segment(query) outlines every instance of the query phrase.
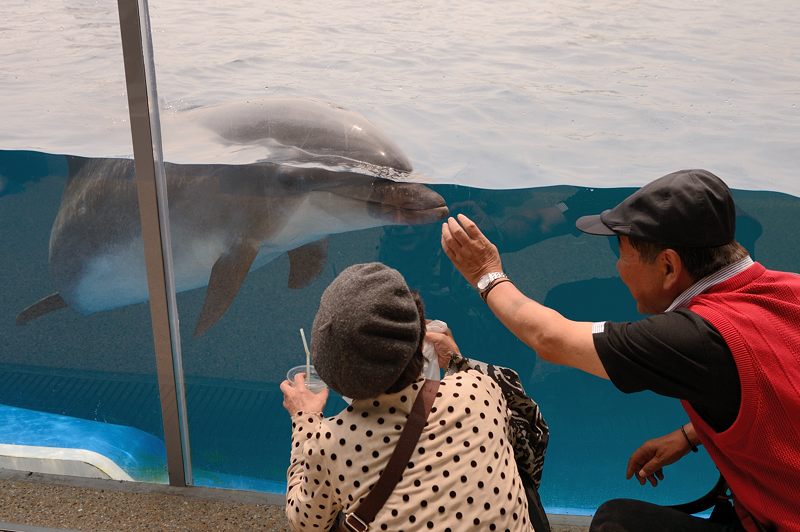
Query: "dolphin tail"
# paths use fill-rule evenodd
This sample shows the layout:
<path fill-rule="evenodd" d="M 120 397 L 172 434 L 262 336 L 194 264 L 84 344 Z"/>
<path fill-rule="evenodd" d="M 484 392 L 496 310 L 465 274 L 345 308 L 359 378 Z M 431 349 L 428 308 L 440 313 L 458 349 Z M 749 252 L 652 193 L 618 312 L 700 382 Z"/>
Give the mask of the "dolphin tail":
<path fill-rule="evenodd" d="M 194 332 L 195 337 L 201 336 L 219 320 L 229 307 L 239 290 L 258 252 L 258 247 L 250 242 L 241 242 L 233 247 L 216 261 L 212 269 L 203 308 Z"/>
<path fill-rule="evenodd" d="M 290 261 L 290 269 L 288 283 L 289 288 L 296 289 L 305 287 L 319 275 L 322 270 L 327 258 L 327 239 L 322 239 L 289 251 L 288 254 Z"/>
<path fill-rule="evenodd" d="M 59 293 L 55 293 L 41 299 L 35 303 L 29 306 L 19 313 L 16 318 L 17 325 L 24 325 L 33 320 L 45 314 L 64 308 L 68 306 Z"/>

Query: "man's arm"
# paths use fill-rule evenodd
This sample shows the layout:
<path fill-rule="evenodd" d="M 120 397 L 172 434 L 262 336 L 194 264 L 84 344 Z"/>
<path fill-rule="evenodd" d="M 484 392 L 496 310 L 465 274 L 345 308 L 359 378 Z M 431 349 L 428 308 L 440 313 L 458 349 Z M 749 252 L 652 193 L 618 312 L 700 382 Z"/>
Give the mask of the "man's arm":
<path fill-rule="evenodd" d="M 500 321 L 516 336 L 544 359 L 553 363 L 570 366 L 605 379 L 609 378 L 596 351 L 592 337 L 592 323 L 569 320 L 556 311 L 540 304 L 524 295 L 512 282 L 498 284 L 487 296 L 487 304 Z"/>
<path fill-rule="evenodd" d="M 609 379 L 594 346 L 591 323 L 568 320 L 559 313 L 528 298 L 510 282 L 503 282 L 495 286 L 487 296 L 487 302 L 491 310 L 510 331 L 547 361 L 573 367 L 603 378 Z M 469 283 L 474 286 L 480 277 L 486 273 L 502 271 L 502 264 L 496 246 L 490 242 L 470 219 L 460 214 L 457 219 L 449 218 L 442 228 L 442 247 L 447 255 Z"/>

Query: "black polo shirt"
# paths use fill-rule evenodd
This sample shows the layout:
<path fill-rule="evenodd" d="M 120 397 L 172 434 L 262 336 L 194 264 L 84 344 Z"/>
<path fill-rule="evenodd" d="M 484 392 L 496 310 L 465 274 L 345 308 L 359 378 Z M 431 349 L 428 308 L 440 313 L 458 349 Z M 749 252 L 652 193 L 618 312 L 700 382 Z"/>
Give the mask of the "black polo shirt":
<path fill-rule="evenodd" d="M 683 308 L 651 316 L 638 322 L 623 323 L 605 322 L 605 331 L 593 334 L 595 348 L 612 383 L 620 390 L 627 393 L 649 390 L 659 394 L 689 401 L 698 414 L 717 432 L 722 432 L 731 426 L 737 417 L 741 398 L 740 381 L 732 353 L 718 331 L 708 322 L 692 311 Z"/>

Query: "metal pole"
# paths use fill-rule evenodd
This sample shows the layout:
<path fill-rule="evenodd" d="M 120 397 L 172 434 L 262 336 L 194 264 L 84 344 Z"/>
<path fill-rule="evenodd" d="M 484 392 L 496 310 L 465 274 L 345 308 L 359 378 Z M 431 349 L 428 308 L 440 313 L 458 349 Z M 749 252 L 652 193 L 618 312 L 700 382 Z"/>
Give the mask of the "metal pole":
<path fill-rule="evenodd" d="M 175 296 L 168 213 L 167 192 L 162 153 L 154 67 L 147 4 L 146 0 L 118 0 L 118 4 L 136 176 L 137 189 L 146 264 L 150 308 L 165 440 L 169 481 L 172 486 L 192 485 L 191 464 L 177 307 Z"/>

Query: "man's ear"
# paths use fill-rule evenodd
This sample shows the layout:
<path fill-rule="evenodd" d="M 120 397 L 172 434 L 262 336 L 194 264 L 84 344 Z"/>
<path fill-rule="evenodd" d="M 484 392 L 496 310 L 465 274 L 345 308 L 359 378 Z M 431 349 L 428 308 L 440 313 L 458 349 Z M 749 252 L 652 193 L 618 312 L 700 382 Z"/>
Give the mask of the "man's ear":
<path fill-rule="evenodd" d="M 691 285 L 691 281 L 681 259 L 679 254 L 674 249 L 668 248 L 662 251 L 659 257 L 660 264 L 663 276 L 663 286 L 665 290 L 672 291 L 677 290 L 679 294 L 686 288 Z"/>

